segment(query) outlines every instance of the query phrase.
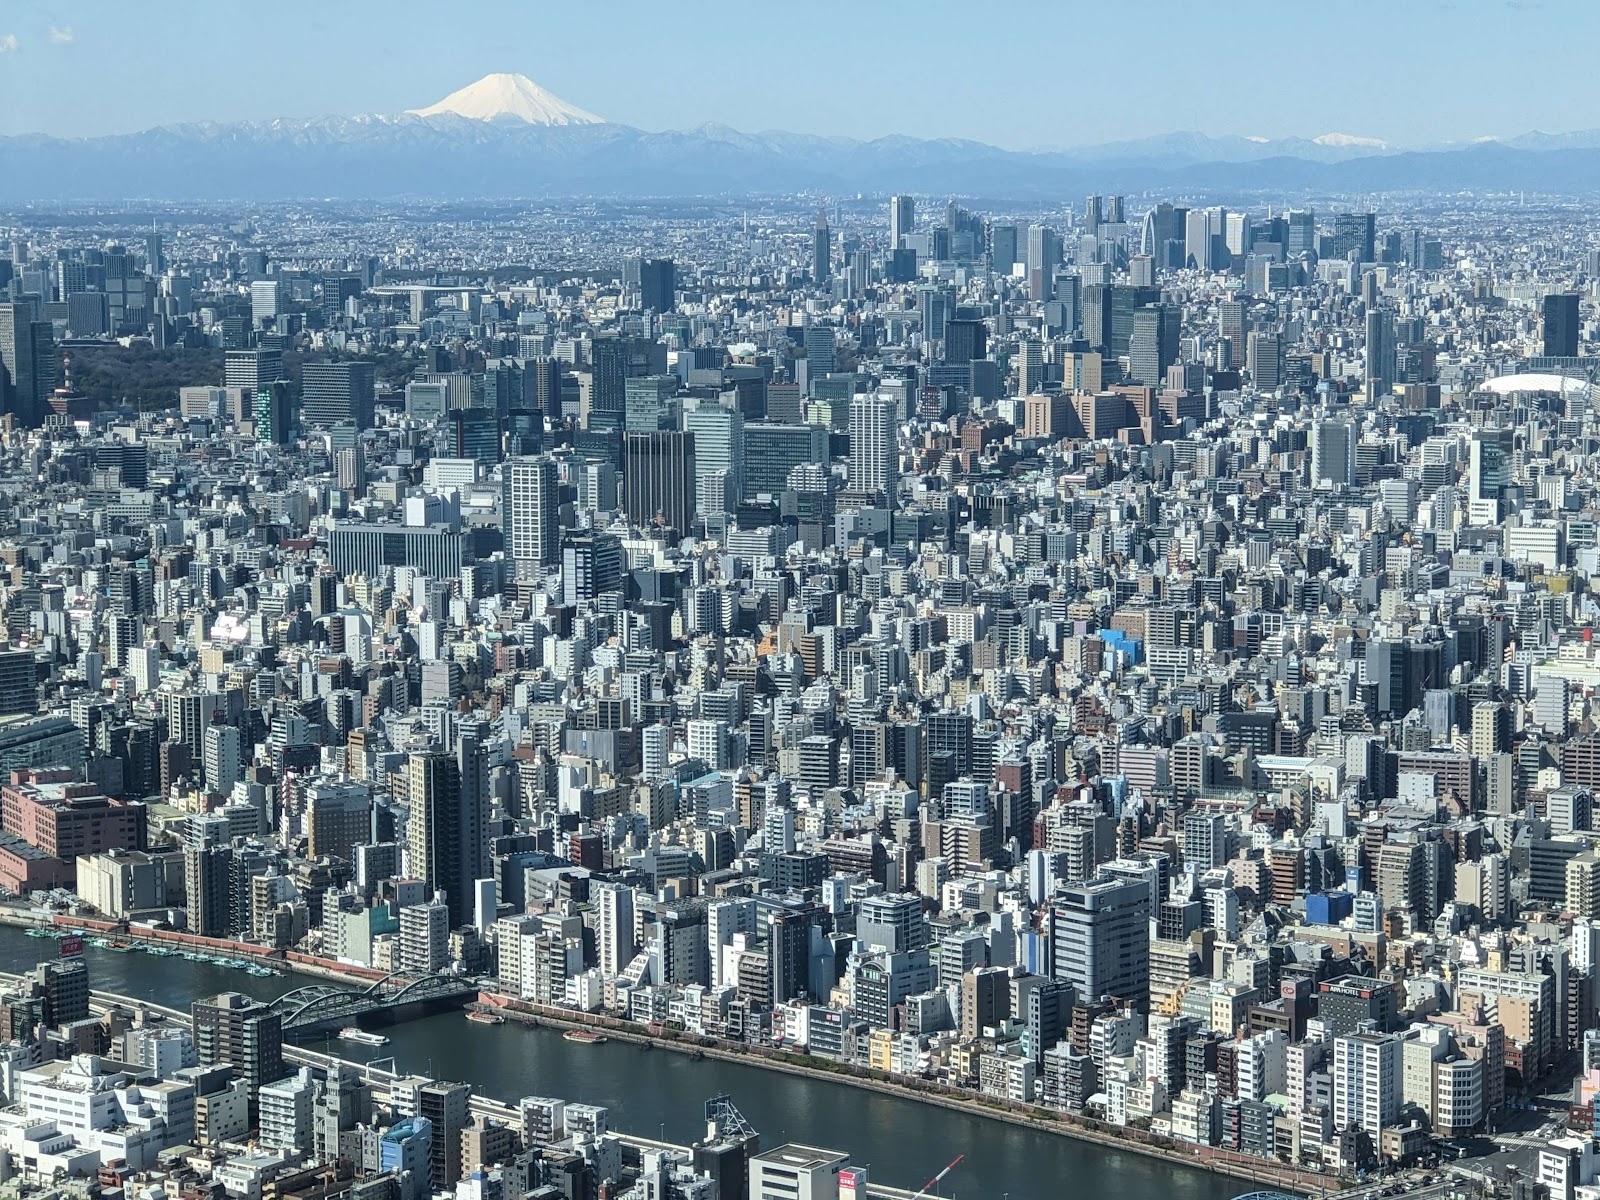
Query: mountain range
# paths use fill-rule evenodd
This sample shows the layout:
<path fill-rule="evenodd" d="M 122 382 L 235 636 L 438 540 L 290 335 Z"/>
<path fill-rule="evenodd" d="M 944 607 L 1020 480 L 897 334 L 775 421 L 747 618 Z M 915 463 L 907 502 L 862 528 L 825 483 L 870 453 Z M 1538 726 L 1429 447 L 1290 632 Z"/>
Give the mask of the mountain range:
<path fill-rule="evenodd" d="M 768 193 L 939 192 L 995 198 L 1059 197 L 1063 192 L 1164 190 L 1174 195 L 1319 194 L 1386 191 L 1523 190 L 1570 193 L 1600 188 L 1600 130 L 1515 137 L 1402 149 L 1376 138 L 1342 133 L 1279 139 L 1184 132 L 1087 146 L 1008 150 L 969 140 L 891 136 L 868 140 L 778 132 L 746 133 L 718 124 L 682 131 L 650 132 L 605 120 L 557 98 L 522 75 L 494 73 L 428 106 L 399 114 L 163 126 L 138 133 L 73 139 L 30 134 L 0 138 L 0 200 L 229 199 L 515 199 L 581 196 L 673 196 Z"/>

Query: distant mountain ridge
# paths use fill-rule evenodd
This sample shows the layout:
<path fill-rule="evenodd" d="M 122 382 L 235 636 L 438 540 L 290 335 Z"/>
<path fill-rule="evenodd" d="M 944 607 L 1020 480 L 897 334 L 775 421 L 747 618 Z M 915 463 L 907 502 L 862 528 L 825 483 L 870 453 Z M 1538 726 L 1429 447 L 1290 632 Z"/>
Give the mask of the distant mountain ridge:
<path fill-rule="evenodd" d="M 1600 130 L 1523 136 L 1406 150 L 1357 134 L 1275 139 L 1182 132 L 1090 146 L 1012 151 L 965 139 L 923 139 L 895 135 L 870 140 L 770 131 L 749 133 L 715 123 L 684 131 L 649 132 L 605 120 L 553 96 L 523 75 L 490 75 L 425 108 L 396 115 L 331 116 L 236 123 L 198 122 L 83 140 L 27 135 L 0 138 L 0 201 L 157 199 L 503 199 L 605 195 L 625 197 L 797 192 L 916 191 L 1024 199 L 1080 192 L 1165 190 L 1175 195 L 1479 190 L 1584 191 L 1600 186 Z"/>

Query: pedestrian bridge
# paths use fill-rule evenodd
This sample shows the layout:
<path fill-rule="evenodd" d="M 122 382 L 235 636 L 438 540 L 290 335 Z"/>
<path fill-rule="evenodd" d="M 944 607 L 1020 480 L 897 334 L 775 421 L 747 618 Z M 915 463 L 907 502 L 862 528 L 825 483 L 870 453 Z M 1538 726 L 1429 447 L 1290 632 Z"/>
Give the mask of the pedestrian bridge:
<path fill-rule="evenodd" d="M 333 1022 L 351 1022 L 361 1017 L 408 1004 L 460 1000 L 477 993 L 477 983 L 467 976 L 394 972 L 364 987 L 327 983 L 310 984 L 293 990 L 272 1000 L 268 1007 L 280 1014 L 285 1034 L 302 1031 Z"/>

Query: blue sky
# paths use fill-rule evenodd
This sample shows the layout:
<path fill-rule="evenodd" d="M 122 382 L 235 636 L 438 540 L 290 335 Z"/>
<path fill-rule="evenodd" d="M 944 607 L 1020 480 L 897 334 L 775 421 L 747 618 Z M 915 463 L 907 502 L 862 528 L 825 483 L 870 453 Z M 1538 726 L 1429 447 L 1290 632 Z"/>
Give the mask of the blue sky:
<path fill-rule="evenodd" d="M 1405 144 L 1600 127 L 1592 83 L 1594 46 L 1600 42 L 1600 4 L 1592 0 L 1211 0 L 1095 0 L 1002 0 L 744 0 L 562 0 L 0 0 L 0 133 L 100 134 L 177 122 L 387 112 L 423 106 L 490 71 L 520 71 L 564 99 L 607 118 L 653 130 L 705 124 L 867 137 L 893 133 L 971 138 L 1009 147 L 1086 144 L 1184 129 L 1274 137 L 1343 132 Z"/>

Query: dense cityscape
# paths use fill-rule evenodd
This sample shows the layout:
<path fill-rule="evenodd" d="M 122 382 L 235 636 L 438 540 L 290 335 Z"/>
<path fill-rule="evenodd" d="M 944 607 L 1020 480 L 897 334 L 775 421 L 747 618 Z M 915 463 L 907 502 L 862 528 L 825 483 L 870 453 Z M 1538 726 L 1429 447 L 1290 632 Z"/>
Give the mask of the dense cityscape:
<path fill-rule="evenodd" d="M 707 1125 L 692 1146 L 620 1122 L 550 1076 L 517 1093 L 382 1049 L 411 1021 L 451 1016 L 456 1040 L 546 1037 L 731 1061 L 1155 1158 L 1179 1195 L 1202 1170 L 1300 1195 L 1600 1196 L 1600 676 L 1592 579 L 1600 575 L 1599 240 L 1592 205 L 1540 194 L 1220 195 L 1152 192 L 1029 202 L 923 194 L 527 202 L 41 205 L 0 212 L 0 771 L 0 919 L 33 939 L 0 984 L 0 1178 L 8 1196 L 212 1200 L 854 1200 L 960 1188 L 964 1145 L 924 1146 L 922 1179 L 877 1177 L 873 1128 L 831 1148 L 753 1128 L 730 1095 L 675 1097 Z M 200 961 L 235 978 L 222 992 L 186 996 L 170 969 Z M 102 974 L 138 959 L 152 986 L 119 993 Z M 1031 1194 L 1002 1170 L 965 1186 Z"/>

